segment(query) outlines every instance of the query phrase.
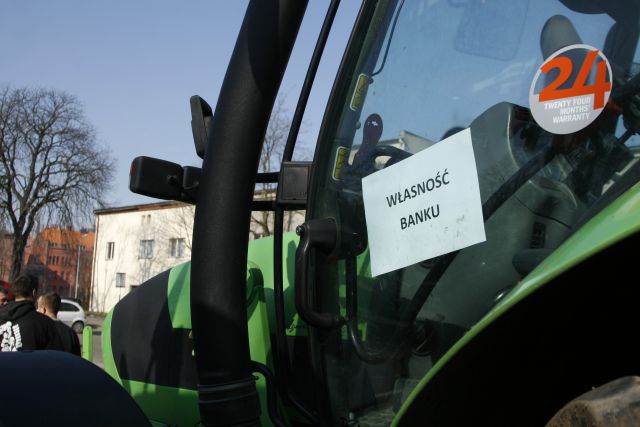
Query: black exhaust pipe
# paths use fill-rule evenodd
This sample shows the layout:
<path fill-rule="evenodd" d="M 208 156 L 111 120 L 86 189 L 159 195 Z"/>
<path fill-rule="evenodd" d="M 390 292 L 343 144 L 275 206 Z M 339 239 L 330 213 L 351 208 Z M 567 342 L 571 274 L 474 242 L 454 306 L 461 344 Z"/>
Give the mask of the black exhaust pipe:
<path fill-rule="evenodd" d="M 194 346 L 198 375 L 199 408 L 203 425 L 228 426 L 259 425 L 260 407 L 250 360 L 246 309 L 245 282 L 251 205 L 263 139 L 282 78 L 307 5 L 307 0 L 252 0 L 248 7 L 222 87 L 214 115 L 204 158 L 194 224 L 191 283 L 191 306 Z"/>

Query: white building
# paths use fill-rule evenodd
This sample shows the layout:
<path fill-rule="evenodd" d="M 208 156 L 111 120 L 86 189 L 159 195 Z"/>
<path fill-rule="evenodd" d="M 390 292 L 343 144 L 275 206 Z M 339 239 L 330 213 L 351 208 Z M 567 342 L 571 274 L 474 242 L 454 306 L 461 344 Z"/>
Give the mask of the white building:
<path fill-rule="evenodd" d="M 116 303 L 130 291 L 152 277 L 176 265 L 190 260 L 193 223 L 195 207 L 178 202 L 169 201 L 96 210 L 96 231 L 91 286 L 90 310 L 98 312 L 109 312 Z M 269 211 L 269 217 L 255 211 L 252 216 L 250 239 L 272 233 L 273 213 Z M 292 230 L 304 221 L 304 211 L 286 212 L 285 219 L 285 230 Z"/>
<path fill-rule="evenodd" d="M 192 206 L 177 202 L 160 202 L 148 204 L 96 210 L 96 230 L 93 265 L 90 307 L 92 311 L 105 312 L 110 310 L 122 297 L 148 279 L 167 269 L 190 259 L 194 209 Z"/>

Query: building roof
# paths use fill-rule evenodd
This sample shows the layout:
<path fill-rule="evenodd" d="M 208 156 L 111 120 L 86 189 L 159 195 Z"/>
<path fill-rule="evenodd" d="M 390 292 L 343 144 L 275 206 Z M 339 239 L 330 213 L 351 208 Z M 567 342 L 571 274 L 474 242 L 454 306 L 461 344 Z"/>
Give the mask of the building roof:
<path fill-rule="evenodd" d="M 164 201 L 160 202 L 156 202 L 145 204 L 140 204 L 117 207 L 114 207 L 94 210 L 94 215 L 104 215 L 129 212 L 144 211 L 155 210 L 179 207 L 190 206 L 189 204 L 177 201 Z M 254 193 L 254 200 L 263 200 L 275 197 L 275 189 L 270 188 L 265 191 L 257 190 Z"/>
<path fill-rule="evenodd" d="M 93 245 L 95 233 L 93 230 L 87 231 L 78 231 L 65 228 L 55 227 L 47 227 L 39 232 L 36 237 L 36 239 L 46 242 L 53 243 L 60 245 L 67 245 L 74 247 L 79 244 L 84 246 L 89 249 L 93 248 Z"/>
<path fill-rule="evenodd" d="M 164 209 L 177 207 L 188 206 L 188 204 L 182 202 L 174 201 L 165 201 L 161 202 L 157 202 L 145 204 L 141 204 L 107 208 L 94 210 L 94 215 L 103 215 L 119 213 L 141 211 Z"/>

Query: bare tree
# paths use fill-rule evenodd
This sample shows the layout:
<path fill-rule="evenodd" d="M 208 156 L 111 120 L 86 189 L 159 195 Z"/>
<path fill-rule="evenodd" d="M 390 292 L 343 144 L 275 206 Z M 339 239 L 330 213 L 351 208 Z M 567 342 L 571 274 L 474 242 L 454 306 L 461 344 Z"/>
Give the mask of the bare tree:
<path fill-rule="evenodd" d="M 10 262 L 8 256 L 10 253 L 10 246 L 8 243 L 8 238 L 11 236 L 6 233 L 5 225 L 0 219 L 0 280 L 8 279 L 8 277 Z M 2 213 L 0 211 L 0 216 Z"/>
<path fill-rule="evenodd" d="M 279 98 L 276 102 L 273 109 L 268 127 L 264 138 L 262 151 L 259 163 L 259 172 L 271 172 L 279 170 L 282 157 L 291 124 L 291 119 L 287 114 L 287 110 L 284 104 L 285 98 Z M 250 232 L 253 238 L 268 236 L 273 234 L 273 223 L 274 219 L 273 212 L 265 211 L 252 212 Z M 265 200 L 273 200 L 275 197 L 275 184 L 260 184 L 257 188 L 256 195 L 258 199 Z M 284 227 L 285 231 L 290 231 L 295 221 L 295 217 L 303 218 L 303 214 L 297 212 L 285 212 L 284 223 Z"/>
<path fill-rule="evenodd" d="M 262 151 L 259 163 L 259 172 L 263 173 L 273 171 L 279 168 L 281 159 L 291 122 L 291 119 L 287 116 L 283 98 L 279 98 L 276 102 L 272 111 L 268 127 L 265 134 Z M 252 226 L 250 230 L 254 238 L 271 235 L 273 223 L 272 213 L 267 211 L 252 212 Z M 259 184 L 257 194 L 258 198 L 264 200 L 269 200 L 273 198 L 275 188 L 274 184 Z"/>
<path fill-rule="evenodd" d="M 195 205 L 184 205 L 175 209 L 171 215 L 169 215 L 163 223 L 160 232 L 165 236 L 185 239 L 184 240 L 184 249 L 188 257 L 191 257 L 192 243 L 193 226 L 195 211 Z"/>
<path fill-rule="evenodd" d="M 73 96 L 60 91 L 41 89 L 14 89 L 6 87 L 0 89 L 0 163 L 2 168 L 0 175 L 0 208 L 6 215 L 13 234 L 11 269 L 10 278 L 14 279 L 21 272 L 25 247 L 36 222 L 40 219 L 71 226 L 82 215 L 88 218 L 96 204 L 100 205 L 112 175 L 114 161 L 108 151 L 96 144 L 95 131 L 85 117 L 79 101 Z"/>

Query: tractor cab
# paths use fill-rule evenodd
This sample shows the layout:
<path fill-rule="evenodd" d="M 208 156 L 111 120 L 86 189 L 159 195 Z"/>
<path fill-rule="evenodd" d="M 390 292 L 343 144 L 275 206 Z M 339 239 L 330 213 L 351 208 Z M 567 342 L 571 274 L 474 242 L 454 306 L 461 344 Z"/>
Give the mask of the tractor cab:
<path fill-rule="evenodd" d="M 542 264 L 569 240 L 585 232 L 585 226 L 637 182 L 640 170 L 633 105 L 637 104 L 638 61 L 638 3 L 621 2 L 521 1 L 407 2 L 380 2 L 371 10 L 366 29 L 357 37 L 358 55 L 348 56 L 328 110 L 315 156 L 308 211 L 300 248 L 307 248 L 300 263 L 312 263 L 314 271 L 295 286 L 306 286 L 316 300 L 305 319 L 317 333 L 316 344 L 334 424 L 346 419 L 365 425 L 396 421 L 418 385 L 441 368 L 443 358 L 484 318 L 522 288 L 527 279 L 552 268 L 552 263 Z M 477 212 L 486 238 L 459 249 L 449 245 L 462 234 L 474 234 L 475 223 L 464 217 L 465 198 L 478 197 Z M 438 146 L 464 142 L 471 145 L 475 162 L 467 163 L 463 155 L 448 158 Z M 477 188 L 454 187 L 454 181 L 463 179 L 462 164 L 477 168 Z M 442 248 L 436 256 L 416 255 L 427 247 Z M 326 245 L 326 233 L 334 238 Z"/>
<path fill-rule="evenodd" d="M 561 406 L 584 391 L 616 378 L 640 373 L 638 351 L 631 343 L 640 316 L 633 305 L 640 291 L 622 276 L 634 270 L 624 257 L 636 249 L 640 224 L 639 150 L 640 108 L 640 5 L 637 1 L 511 0 L 364 1 L 332 92 L 312 163 L 290 161 L 297 132 L 295 120 L 279 173 L 267 176 L 256 171 L 264 130 L 304 8 L 301 2 L 251 2 L 215 112 L 202 98 L 192 98 L 192 126 L 202 170 L 142 157 L 133 162 L 131 187 L 141 193 L 196 204 L 192 262 L 152 279 L 115 306 L 103 337 L 107 370 L 127 388 L 153 421 L 170 424 L 248 425 L 259 421 L 281 425 L 470 425 L 539 425 L 548 421 Z M 274 237 L 246 243 L 250 210 L 273 210 L 276 223 Z M 293 237 L 282 232 L 283 211 L 306 208 L 306 221 Z M 278 182 L 277 198 L 272 202 L 250 200 L 256 182 Z M 332 5 L 314 56 L 318 58 L 332 20 Z M 145 325 L 135 332 L 126 328 L 133 323 Z M 306 101 L 303 91 L 299 117 Z"/>

